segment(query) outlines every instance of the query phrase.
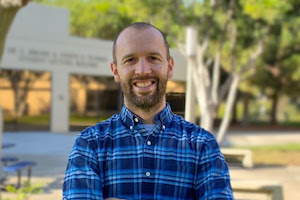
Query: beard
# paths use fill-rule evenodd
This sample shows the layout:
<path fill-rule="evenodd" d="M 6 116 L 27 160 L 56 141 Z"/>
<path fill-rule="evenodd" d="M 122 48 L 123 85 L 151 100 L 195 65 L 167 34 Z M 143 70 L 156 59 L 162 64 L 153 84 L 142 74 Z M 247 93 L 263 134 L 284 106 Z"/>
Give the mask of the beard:
<path fill-rule="evenodd" d="M 139 77 L 130 79 L 127 83 L 121 80 L 121 87 L 124 97 L 129 105 L 144 110 L 149 110 L 154 108 L 160 104 L 165 96 L 166 92 L 166 88 L 168 79 L 168 73 L 167 76 L 161 78 L 155 77 Z M 155 79 L 156 86 L 155 91 L 151 94 L 143 94 L 139 96 L 134 92 L 133 87 L 133 81 L 140 80 L 146 80 L 148 79 Z"/>

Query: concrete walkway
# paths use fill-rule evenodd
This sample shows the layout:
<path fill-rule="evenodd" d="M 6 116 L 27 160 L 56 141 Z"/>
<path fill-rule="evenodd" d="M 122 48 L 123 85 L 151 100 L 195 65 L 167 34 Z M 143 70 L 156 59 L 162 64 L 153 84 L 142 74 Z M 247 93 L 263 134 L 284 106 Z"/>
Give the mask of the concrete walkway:
<path fill-rule="evenodd" d="M 2 154 L 8 156 L 16 156 L 21 160 L 31 160 L 36 162 L 38 164 L 33 168 L 32 179 L 32 183 L 44 183 L 45 185 L 44 193 L 31 196 L 30 200 L 57 200 L 62 199 L 61 190 L 68 157 L 78 133 L 74 133 L 62 134 L 46 132 L 5 132 L 3 135 L 3 141 L 8 142 L 12 142 L 16 144 L 16 146 L 12 148 L 3 149 Z M 285 200 L 300 200 L 300 167 L 270 166 L 267 167 L 255 167 L 252 169 L 246 169 L 234 167 L 230 167 L 231 178 L 238 180 L 276 181 L 283 184 Z M 300 143 L 300 132 L 292 131 L 294 132 L 268 132 L 244 133 L 234 132 L 228 135 L 225 141 L 225 145 L 260 145 L 271 144 L 294 143 Z M 16 183 L 16 174 L 10 174 L 9 183 Z M 12 196 L 6 192 L 2 192 L 2 198 L 4 199 Z M 255 199 L 264 198 L 264 197 L 258 195 L 253 197 Z M 23 174 L 23 180 L 26 180 L 26 174 Z"/>

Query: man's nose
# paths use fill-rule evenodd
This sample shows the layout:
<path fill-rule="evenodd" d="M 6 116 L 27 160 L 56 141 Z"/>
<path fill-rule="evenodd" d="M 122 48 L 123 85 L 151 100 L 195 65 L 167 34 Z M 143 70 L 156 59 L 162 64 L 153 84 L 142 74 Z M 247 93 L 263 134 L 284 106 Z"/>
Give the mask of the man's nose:
<path fill-rule="evenodd" d="M 138 62 L 135 69 L 135 73 L 138 75 L 149 75 L 151 72 L 151 67 L 150 65 L 145 59 L 141 58 Z"/>

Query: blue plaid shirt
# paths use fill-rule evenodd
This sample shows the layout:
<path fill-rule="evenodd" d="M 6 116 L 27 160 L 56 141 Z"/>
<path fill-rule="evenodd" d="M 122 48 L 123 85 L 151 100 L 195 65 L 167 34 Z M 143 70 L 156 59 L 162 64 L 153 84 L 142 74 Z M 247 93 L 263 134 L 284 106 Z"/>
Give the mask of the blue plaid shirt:
<path fill-rule="evenodd" d="M 228 168 L 213 135 L 198 126 L 185 121 L 182 117 L 173 114 L 168 103 L 165 108 L 155 117 L 156 127 L 151 135 L 144 128 L 142 121 L 133 113 L 123 106 L 121 113 L 84 130 L 78 137 L 69 158 L 63 188 L 63 200 L 74 200 L 99 200 L 111 197 L 123 199 L 163 200 L 174 199 L 178 200 L 199 199 L 211 200 L 222 199 L 233 199 Z"/>

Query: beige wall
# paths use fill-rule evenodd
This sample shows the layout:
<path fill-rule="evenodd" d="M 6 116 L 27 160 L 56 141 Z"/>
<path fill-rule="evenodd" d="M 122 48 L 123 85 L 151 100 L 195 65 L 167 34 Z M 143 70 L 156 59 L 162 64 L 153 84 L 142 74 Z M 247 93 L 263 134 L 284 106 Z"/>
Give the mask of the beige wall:
<path fill-rule="evenodd" d="M 12 114 L 14 107 L 13 93 L 12 90 L 6 89 L 0 89 L 0 102 L 2 109 L 2 111 L 4 115 L 7 114 Z"/>
<path fill-rule="evenodd" d="M 51 95 L 50 89 L 51 85 L 50 80 L 50 73 L 44 73 L 38 80 L 33 83 L 32 88 L 28 93 L 27 100 L 26 102 L 28 106 L 28 114 L 31 115 L 36 115 L 40 114 L 44 112 L 49 112 Z M 13 115 L 14 113 L 15 104 L 14 93 L 10 86 L 10 82 L 5 78 L 1 77 L 0 80 L 0 103 L 2 107 L 4 115 Z M 24 82 L 21 82 L 20 85 L 22 87 L 24 86 Z"/>

